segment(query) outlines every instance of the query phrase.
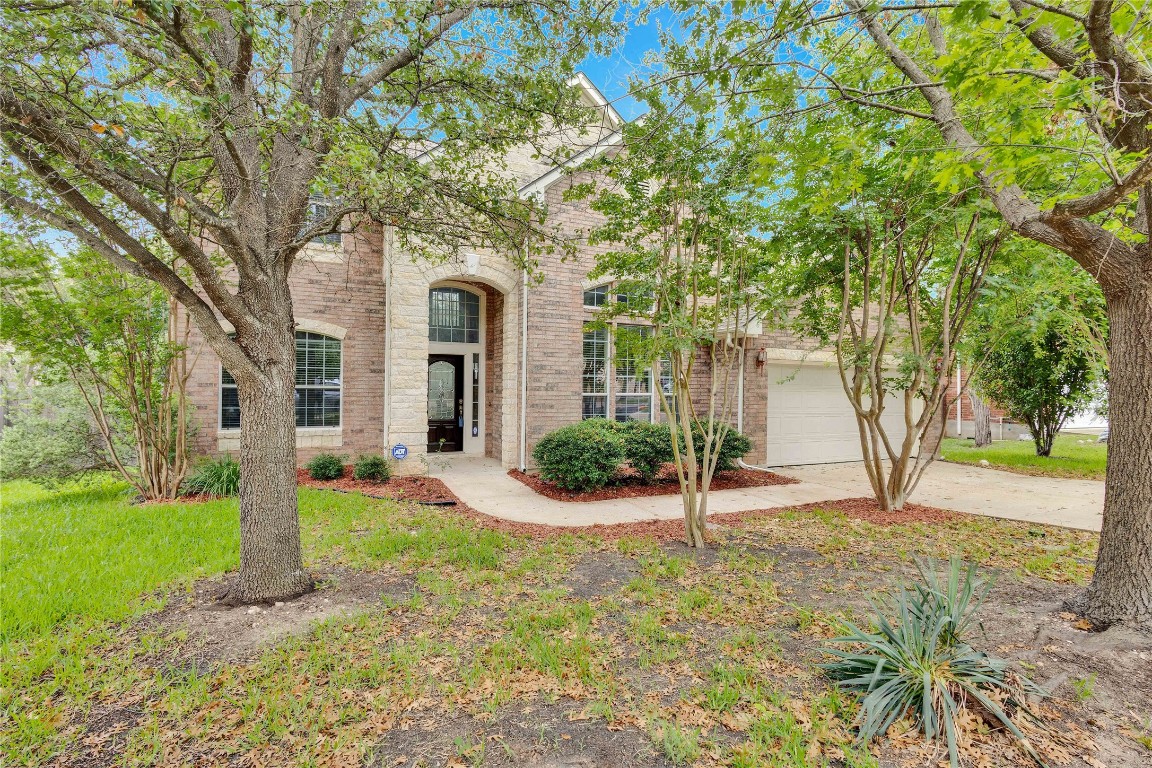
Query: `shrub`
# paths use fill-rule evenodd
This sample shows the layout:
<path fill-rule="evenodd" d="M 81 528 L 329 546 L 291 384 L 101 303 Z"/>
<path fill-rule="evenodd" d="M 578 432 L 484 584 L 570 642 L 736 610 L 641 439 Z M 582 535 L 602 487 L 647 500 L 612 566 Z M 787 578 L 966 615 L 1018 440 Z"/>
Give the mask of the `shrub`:
<path fill-rule="evenodd" d="M 972 648 L 967 641 L 977 608 L 992 586 L 977 577 L 975 563 L 964 566 L 954 558 L 946 585 L 939 582 L 933 562 L 916 563 L 924 583 L 911 590 L 902 588 L 887 601 L 876 603 L 873 621 L 879 631 L 865 631 L 847 622 L 849 633 L 831 642 L 855 646 L 852 650 L 829 649 L 838 660 L 821 666 L 841 687 L 862 696 L 860 739 L 866 744 L 902 717 L 910 717 L 930 742 L 945 738 L 953 767 L 958 764 L 957 730 L 960 711 L 974 701 L 1019 739 L 1026 752 L 1040 760 L 1004 708 L 1024 708 L 1024 694 L 1040 692 L 1033 682 L 1007 671 L 1007 663 Z M 893 622 L 886 618 L 885 608 L 897 618 Z"/>
<path fill-rule="evenodd" d="M 673 461 L 674 457 L 670 433 L 667 425 L 633 420 L 620 423 L 617 429 L 621 437 L 624 456 L 634 469 L 639 472 L 646 482 L 651 482 L 663 464 Z"/>
<path fill-rule="evenodd" d="M 751 449 L 751 441 L 747 436 L 732 428 L 728 428 L 719 447 L 719 455 L 716 467 L 717 471 L 726 471 L 738 469 L 737 460 L 746 455 Z M 695 422 L 693 426 L 693 444 L 698 464 L 702 465 L 707 429 L 706 422 Z"/>
<path fill-rule="evenodd" d="M 562 427 L 548 434 L 537 443 L 532 455 L 543 478 L 565 489 L 575 491 L 590 491 L 604 487 L 616 474 L 624 459 L 623 440 L 619 430 L 605 419 L 590 419 Z"/>
<path fill-rule="evenodd" d="M 344 472 L 344 457 L 323 453 L 313 458 L 306 466 L 310 476 L 316 480 L 334 480 L 342 477 Z"/>
<path fill-rule="evenodd" d="M 391 470 L 389 463 L 383 456 L 373 454 L 358 457 L 353 468 L 353 477 L 357 480 L 365 480 L 377 482 L 385 482 L 390 478 Z"/>
<path fill-rule="evenodd" d="M 183 492 L 187 494 L 201 494 L 213 496 L 236 496 L 239 491 L 240 467 L 237 461 L 229 456 L 208 463 L 200 467 L 183 485 Z"/>

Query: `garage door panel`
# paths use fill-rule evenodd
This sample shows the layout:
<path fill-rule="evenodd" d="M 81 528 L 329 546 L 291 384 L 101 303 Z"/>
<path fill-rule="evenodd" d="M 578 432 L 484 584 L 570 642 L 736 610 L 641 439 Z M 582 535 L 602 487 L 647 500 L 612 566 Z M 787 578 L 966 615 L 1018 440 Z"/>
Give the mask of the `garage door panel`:
<path fill-rule="evenodd" d="M 766 451 L 768 465 L 808 464 L 861 460 L 859 438 L 854 412 L 843 391 L 838 371 L 833 367 L 821 364 L 770 364 L 765 367 L 768 378 L 767 429 Z M 890 397 L 881 421 L 894 445 L 904 437 L 903 395 L 897 394 Z"/>

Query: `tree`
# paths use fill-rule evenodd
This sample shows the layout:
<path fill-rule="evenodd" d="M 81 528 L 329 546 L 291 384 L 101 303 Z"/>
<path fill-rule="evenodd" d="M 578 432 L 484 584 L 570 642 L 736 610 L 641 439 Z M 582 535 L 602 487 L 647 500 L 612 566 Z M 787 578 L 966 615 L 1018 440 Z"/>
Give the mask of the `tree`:
<path fill-rule="evenodd" d="M 742 79 L 744 97 L 762 101 L 765 121 L 782 113 L 814 120 L 849 103 L 898 115 L 913 133 L 931 129 L 944 145 L 907 159 L 910 164 L 929 166 L 944 189 L 979 188 L 1015 233 L 1064 253 L 1098 281 L 1108 308 L 1110 357 L 1109 398 L 1111 434 L 1102 535 L 1093 581 L 1076 608 L 1099 628 L 1119 622 L 1152 625 L 1152 346 L 1152 245 L 1152 69 L 1146 53 L 1152 49 L 1152 25 L 1141 6 L 1104 0 L 1059 4 L 1025 0 L 911 3 L 847 0 L 843 8 L 811 0 L 765 8 L 752 4 L 736 6 L 729 18 L 710 8 L 698 9 L 694 37 L 716 41 L 712 67 L 693 70 L 717 80 Z M 782 82 L 790 83 L 797 97 L 791 105 L 778 110 Z"/>
<path fill-rule="evenodd" d="M 972 386 L 969 381 L 968 390 L 968 397 L 973 411 L 974 433 L 974 447 L 986 447 L 992 444 L 991 425 L 991 408 L 989 402 L 978 392 Z"/>
<path fill-rule="evenodd" d="M 49 249 L 0 235 L 0 340 L 29 357 L 43 383 L 69 382 L 84 407 L 99 442 L 72 440 L 72 445 L 98 445 L 103 467 L 116 470 L 145 500 L 174 499 L 188 468 L 188 404 L 185 394 L 190 369 L 184 353 L 186 339 L 175 338 L 174 304 L 155 283 L 123 273 L 86 248 L 61 260 Z M 58 460 L 43 469 L 58 480 L 67 464 Z M 76 463 L 78 473 L 93 468 L 91 461 Z"/>
<path fill-rule="evenodd" d="M 600 319 L 637 317 L 651 321 L 650 332 L 617 333 L 618 346 L 629 367 L 659 371 L 657 394 L 668 428 L 682 498 L 686 541 L 692 547 L 705 547 L 708 492 L 728 439 L 734 439 L 735 378 L 743 372 L 744 336 L 758 309 L 750 278 L 767 255 L 766 242 L 758 233 L 766 219 L 766 207 L 751 181 L 750 156 L 741 150 L 753 136 L 742 133 L 741 115 L 730 113 L 721 129 L 711 116 L 717 102 L 707 91 L 697 91 L 685 102 L 683 93 L 670 95 L 655 87 L 639 91 L 649 108 L 645 121 L 625 128 L 624 151 L 589 168 L 602 173 L 598 182 L 574 186 L 572 195 L 593 195 L 592 207 L 606 218 L 590 235 L 590 244 L 604 246 L 589 277 L 615 276 L 619 281 L 615 290 L 629 300 L 611 303 Z M 682 107 L 675 114 L 665 106 L 669 97 Z M 699 440 L 681 438 L 699 432 Z"/>
<path fill-rule="evenodd" d="M 860 26 L 928 108 L 913 115 L 932 123 L 1016 233 L 1064 252 L 1097 279 L 1106 299 L 1110 331 L 1110 439 L 1103 524 L 1095 574 L 1080 607 L 1088 619 L 1102 628 L 1122 620 L 1152 626 L 1152 404 L 1152 250 L 1152 70 L 1146 53 L 1152 49 L 1152 27 L 1136 6 L 1100 0 L 1069 9 L 1025 0 L 1008 0 L 1008 9 L 987 1 L 959 4 L 946 25 L 939 22 L 944 14 L 929 12 L 933 32 L 924 43 L 909 35 L 926 28 L 924 15 L 901 14 L 896 28 L 858 0 L 846 0 Z"/>
<path fill-rule="evenodd" d="M 769 122 L 766 130 L 773 153 L 759 180 L 775 198 L 771 228 L 781 267 L 757 276 L 758 290 L 780 292 L 793 313 L 792 322 L 799 332 L 817 338 L 835 350 L 843 389 L 856 417 L 863 463 L 877 502 L 884 510 L 901 509 L 940 450 L 940 416 L 951 405 L 949 384 L 964 330 L 980 295 L 984 277 L 1007 235 L 994 211 L 973 192 L 940 190 L 928 171 L 906 160 L 929 147 L 922 137 L 906 132 L 898 119 L 862 107 L 852 106 L 811 121 L 781 118 Z"/>
<path fill-rule="evenodd" d="M 1090 406 L 1096 393 L 1091 362 L 1084 353 L 1054 330 L 1050 328 L 1036 339 L 1025 331 L 1007 335 L 990 353 L 980 372 L 980 389 L 1007 410 L 1010 417 L 1028 425 L 1038 456 L 1049 457 L 1055 437 L 1069 416 Z"/>
<path fill-rule="evenodd" d="M 1009 408 L 1014 418 L 1031 426 L 1039 455 L 1048 455 L 1053 437 L 1070 414 L 1104 399 L 1108 364 L 1107 343 L 1108 329 L 1103 296 L 1096 281 L 1076 264 L 1044 246 L 1018 239 L 994 268 L 962 346 L 969 377 L 968 388 L 977 422 L 977 445 L 980 441 L 981 402 L 986 415 L 988 397 Z M 985 425 L 986 436 L 990 442 L 990 425 Z"/>
<path fill-rule="evenodd" d="M 415 255 L 443 255 L 465 243 L 522 259 L 524 241 L 538 223 L 538 210 L 518 198 L 498 159 L 508 146 L 587 121 L 563 75 L 612 27 L 611 5 L 599 0 L 497 0 L 370 3 L 360 0 L 303 3 L 157 0 L 118 2 L 3 0 L 0 81 L 0 134 L 9 158 L 0 173 L 0 203 L 12 214 L 66 232 L 126 273 L 154 281 L 179 302 L 237 382 L 241 416 L 241 567 L 230 598 L 241 603 L 281 599 L 312 587 L 302 564 L 296 501 L 294 411 L 294 317 L 287 277 L 300 250 L 317 236 L 378 222 L 392 225 Z M 326 198 L 327 213 L 310 216 L 314 196 Z"/>

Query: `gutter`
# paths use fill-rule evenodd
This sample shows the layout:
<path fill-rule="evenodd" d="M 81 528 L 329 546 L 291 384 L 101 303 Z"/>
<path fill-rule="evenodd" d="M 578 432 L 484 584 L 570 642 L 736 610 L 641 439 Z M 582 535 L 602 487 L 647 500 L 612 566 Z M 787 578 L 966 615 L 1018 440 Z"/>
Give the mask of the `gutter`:
<path fill-rule="evenodd" d="M 385 362 L 384 381 L 383 448 L 386 455 L 389 453 L 391 440 L 391 383 L 392 361 L 392 266 L 390 258 L 391 249 L 390 244 L 392 229 L 387 225 L 383 225 L 382 234 L 382 264 L 385 292 L 385 323 L 384 346 Z"/>

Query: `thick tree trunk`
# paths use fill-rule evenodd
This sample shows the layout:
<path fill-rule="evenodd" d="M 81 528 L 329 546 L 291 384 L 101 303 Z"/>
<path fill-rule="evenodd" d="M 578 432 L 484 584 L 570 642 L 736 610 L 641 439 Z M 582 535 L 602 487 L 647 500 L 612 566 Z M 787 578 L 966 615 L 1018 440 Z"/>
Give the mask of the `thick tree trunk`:
<path fill-rule="evenodd" d="M 234 593 L 229 596 L 231 601 L 242 603 L 267 602 L 296 596 L 312 589 L 312 579 L 303 569 L 297 506 L 294 390 L 295 358 L 293 334 L 289 331 L 286 340 L 281 339 L 273 359 L 266 364 L 263 377 L 237 381 L 241 417 L 240 490 L 241 546 L 241 566 Z"/>
<path fill-rule="evenodd" d="M 1074 606 L 1099 628 L 1122 622 L 1152 627 L 1152 274 L 1147 268 L 1134 276 L 1128 290 L 1119 295 L 1106 295 L 1110 329 L 1111 363 L 1109 379 L 1109 442 L 1103 524 L 1095 574 L 1082 605 Z"/>
<path fill-rule="evenodd" d="M 987 401 L 973 391 L 969 390 L 969 398 L 972 406 L 974 417 L 975 447 L 985 447 L 990 445 L 992 441 L 991 430 L 991 410 Z"/>

